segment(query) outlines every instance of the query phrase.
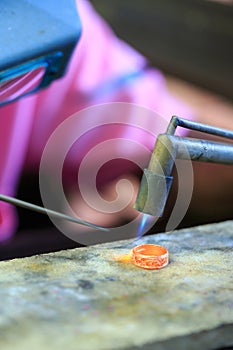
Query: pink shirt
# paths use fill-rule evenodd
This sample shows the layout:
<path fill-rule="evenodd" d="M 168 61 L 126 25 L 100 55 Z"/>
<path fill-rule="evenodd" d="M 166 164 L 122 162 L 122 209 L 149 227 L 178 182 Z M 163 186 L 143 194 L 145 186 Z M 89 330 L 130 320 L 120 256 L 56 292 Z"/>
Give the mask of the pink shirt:
<path fill-rule="evenodd" d="M 166 88 L 164 77 L 160 71 L 150 68 L 145 69 L 147 62 L 145 58 L 115 36 L 109 27 L 94 10 L 86 0 L 76 0 L 83 28 L 82 36 L 73 55 L 66 75 L 54 83 L 45 90 L 1 108 L 0 135 L 1 144 L 0 163 L 0 193 L 14 196 L 20 175 L 24 167 L 38 169 L 42 153 L 48 139 L 55 128 L 64 120 L 76 112 L 93 105 L 110 102 L 129 102 L 144 106 L 156 111 L 169 120 L 173 114 L 179 114 L 183 117 L 189 118 L 192 112 L 182 103 L 169 94 Z M 8 238 L 15 230 L 17 226 L 17 220 L 14 207 L 0 201 L 0 241 Z M 151 149 L 155 141 L 147 139 L 143 140 L 140 134 L 128 128 L 123 129 L 115 127 L 109 129 L 108 136 L 116 134 L 120 137 L 130 137 L 144 143 Z M 90 147 L 85 140 L 79 152 L 74 161 L 71 154 L 71 164 L 80 162 L 81 158 Z M 159 122 L 155 120 L 153 125 L 144 125 L 148 128 L 157 128 L 158 132 L 164 132 Z M 91 144 L 101 136 L 97 133 L 90 140 Z M 80 120 L 80 125 L 85 124 L 87 120 Z M 126 116 L 125 120 L 130 122 L 130 116 Z"/>

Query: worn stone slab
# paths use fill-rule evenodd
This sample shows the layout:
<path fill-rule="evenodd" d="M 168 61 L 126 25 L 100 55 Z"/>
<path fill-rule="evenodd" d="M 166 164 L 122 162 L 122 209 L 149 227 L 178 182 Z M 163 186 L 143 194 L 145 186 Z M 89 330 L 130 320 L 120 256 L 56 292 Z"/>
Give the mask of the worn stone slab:
<path fill-rule="evenodd" d="M 233 344 L 233 225 L 233 221 L 186 229 L 167 234 L 158 234 L 142 238 L 138 243 L 154 243 L 166 246 L 170 254 L 170 264 L 162 270 L 149 271 L 138 268 L 133 265 L 116 262 L 113 258 L 114 254 L 128 252 L 136 243 L 132 241 L 123 241 L 86 248 L 75 249 L 21 259 L 0 262 L 0 349 L 32 350 L 62 349 L 77 350 L 134 349 L 141 348 L 149 350 L 175 349 L 214 349 Z"/>

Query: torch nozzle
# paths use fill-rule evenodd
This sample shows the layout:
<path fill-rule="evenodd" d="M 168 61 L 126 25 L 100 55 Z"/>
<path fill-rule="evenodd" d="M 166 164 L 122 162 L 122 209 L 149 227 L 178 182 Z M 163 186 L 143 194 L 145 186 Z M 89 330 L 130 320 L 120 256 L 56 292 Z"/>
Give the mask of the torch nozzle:
<path fill-rule="evenodd" d="M 206 140 L 189 138 L 174 136 L 175 131 L 177 126 L 180 126 L 218 136 L 224 137 L 229 139 L 233 139 L 233 131 L 230 131 L 187 120 L 174 116 L 172 118 L 165 134 L 160 134 L 157 139 L 150 161 L 148 168 L 144 171 L 134 208 L 142 212 L 155 216 L 162 216 L 168 197 L 172 182 L 171 172 L 176 159 L 195 160 L 204 162 L 208 162 L 224 164 L 233 164 L 233 145 L 228 143 L 223 143 Z"/>

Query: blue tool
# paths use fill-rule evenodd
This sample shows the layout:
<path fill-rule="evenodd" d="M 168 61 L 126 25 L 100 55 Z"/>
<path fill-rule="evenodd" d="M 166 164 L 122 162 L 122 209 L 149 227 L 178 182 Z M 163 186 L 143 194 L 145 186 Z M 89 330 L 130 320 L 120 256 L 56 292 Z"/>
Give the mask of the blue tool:
<path fill-rule="evenodd" d="M 42 0 L 1 0 L 0 23 L 0 106 L 37 91 L 47 86 L 53 81 L 61 77 L 65 72 L 74 49 L 81 35 L 81 23 L 77 11 L 75 0 L 59 0 L 59 3 L 52 0 L 40 1 Z"/>

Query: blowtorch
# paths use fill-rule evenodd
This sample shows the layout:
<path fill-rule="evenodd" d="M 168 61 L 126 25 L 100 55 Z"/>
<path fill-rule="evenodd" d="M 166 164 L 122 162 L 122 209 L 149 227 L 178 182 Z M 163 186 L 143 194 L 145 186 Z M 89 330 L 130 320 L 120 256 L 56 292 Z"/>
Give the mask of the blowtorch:
<path fill-rule="evenodd" d="M 233 131 L 228 130 L 184 119 L 177 116 L 173 116 L 165 133 L 158 136 L 149 164 L 148 168 L 144 170 L 134 208 L 139 211 L 157 217 L 162 216 L 167 200 L 172 183 L 173 178 L 171 175 L 172 170 L 176 159 L 190 160 L 223 164 L 233 164 L 233 146 L 229 143 L 225 143 L 193 138 L 174 136 L 177 126 L 222 137 L 233 140 Z"/>

